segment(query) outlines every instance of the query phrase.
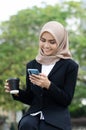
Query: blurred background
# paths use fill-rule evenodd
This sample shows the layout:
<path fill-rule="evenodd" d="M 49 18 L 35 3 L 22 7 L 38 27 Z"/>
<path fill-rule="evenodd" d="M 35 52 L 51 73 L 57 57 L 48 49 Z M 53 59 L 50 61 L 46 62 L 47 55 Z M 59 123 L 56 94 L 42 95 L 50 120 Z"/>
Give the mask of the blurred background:
<path fill-rule="evenodd" d="M 72 55 L 74 59 L 79 65 L 79 70 L 77 84 L 76 86 L 74 98 L 70 107 L 69 108 L 71 115 L 73 130 L 86 130 L 86 0 L 46 0 L 48 1 L 42 0 L 32 0 L 32 2 L 28 0 L 17 0 L 13 1 L 9 0 L 5 1 L 3 0 L 0 4 L 0 130 L 17 130 L 17 125 L 19 121 L 23 114 L 27 111 L 28 107 L 28 106 L 19 102 L 13 100 L 11 94 L 5 93 L 4 90 L 4 81 L 10 77 L 19 77 L 21 81 L 20 84 L 20 88 L 25 88 L 25 83 L 26 63 L 29 61 L 35 58 L 36 55 L 38 50 L 38 38 L 40 30 L 43 24 L 51 20 L 55 20 L 61 22 L 65 27 L 68 30 L 70 47 Z"/>

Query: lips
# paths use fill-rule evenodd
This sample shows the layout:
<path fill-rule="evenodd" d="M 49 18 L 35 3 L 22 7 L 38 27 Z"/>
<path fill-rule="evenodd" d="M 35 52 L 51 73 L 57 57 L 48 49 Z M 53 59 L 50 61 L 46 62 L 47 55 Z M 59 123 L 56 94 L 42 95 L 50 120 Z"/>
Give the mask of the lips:
<path fill-rule="evenodd" d="M 48 52 L 52 51 L 49 49 L 44 49 L 43 51 Z"/>

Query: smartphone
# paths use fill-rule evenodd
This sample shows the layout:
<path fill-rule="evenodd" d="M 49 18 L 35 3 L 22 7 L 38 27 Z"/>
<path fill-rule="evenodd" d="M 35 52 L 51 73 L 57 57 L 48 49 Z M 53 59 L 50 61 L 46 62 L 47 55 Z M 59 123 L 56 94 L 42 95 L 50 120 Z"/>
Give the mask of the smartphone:
<path fill-rule="evenodd" d="M 39 70 L 37 69 L 28 69 L 27 68 L 28 72 L 29 75 L 34 74 L 38 75 L 39 74 Z"/>

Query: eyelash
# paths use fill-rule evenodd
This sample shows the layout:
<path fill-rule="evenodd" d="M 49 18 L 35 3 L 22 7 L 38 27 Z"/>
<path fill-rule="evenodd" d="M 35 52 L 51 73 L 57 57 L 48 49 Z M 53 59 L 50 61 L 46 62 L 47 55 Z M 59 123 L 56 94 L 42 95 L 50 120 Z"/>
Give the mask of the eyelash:
<path fill-rule="evenodd" d="M 53 41 L 50 41 L 50 44 L 55 44 L 57 42 Z M 39 39 L 41 40 L 39 41 L 46 42 L 46 40 L 44 39 Z"/>
<path fill-rule="evenodd" d="M 40 41 L 45 42 L 47 41 L 44 39 L 40 39 Z"/>
<path fill-rule="evenodd" d="M 57 43 L 54 41 L 49 42 L 52 44 L 53 44 Z"/>

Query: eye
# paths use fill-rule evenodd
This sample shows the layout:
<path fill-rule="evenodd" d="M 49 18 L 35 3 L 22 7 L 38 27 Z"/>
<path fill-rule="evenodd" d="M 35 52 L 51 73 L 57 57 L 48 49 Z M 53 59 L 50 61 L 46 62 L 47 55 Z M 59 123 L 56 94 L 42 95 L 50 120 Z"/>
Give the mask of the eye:
<path fill-rule="evenodd" d="M 54 40 L 50 40 L 51 45 L 52 44 L 55 44 L 57 42 Z"/>
<path fill-rule="evenodd" d="M 45 42 L 46 42 L 46 39 L 42 38 L 40 38 L 40 41 Z"/>

